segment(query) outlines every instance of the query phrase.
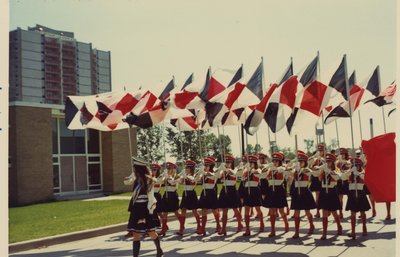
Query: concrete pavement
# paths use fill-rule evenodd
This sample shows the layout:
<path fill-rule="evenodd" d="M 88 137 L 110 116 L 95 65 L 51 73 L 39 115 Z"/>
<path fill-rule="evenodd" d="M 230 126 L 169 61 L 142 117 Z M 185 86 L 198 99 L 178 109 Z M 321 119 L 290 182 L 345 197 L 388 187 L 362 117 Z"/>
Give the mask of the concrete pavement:
<path fill-rule="evenodd" d="M 320 242 L 322 224 L 320 219 L 315 220 L 316 229 L 314 235 L 307 237 L 308 224 L 306 218 L 302 217 L 300 232 L 300 239 L 292 239 L 294 222 L 290 220 L 290 232 L 283 235 L 283 220 L 277 220 L 277 238 L 268 238 L 269 228 L 269 221 L 265 221 L 266 233 L 255 233 L 259 222 L 254 219 L 250 220 L 254 230 L 251 237 L 241 237 L 242 233 L 236 234 L 236 220 L 230 219 L 228 223 L 228 235 L 224 238 L 213 233 L 215 229 L 215 222 L 211 221 L 213 217 L 209 213 L 208 232 L 206 237 L 201 237 L 194 233 L 196 225 L 194 218 L 189 218 L 186 223 L 186 233 L 182 238 L 174 234 L 179 226 L 178 221 L 169 222 L 170 231 L 162 240 L 161 244 L 166 256 L 188 256 L 192 257 L 203 256 L 238 256 L 242 257 L 259 255 L 264 256 L 290 256 L 307 256 L 311 257 L 330 256 L 352 257 L 357 256 L 369 256 L 390 257 L 395 256 L 395 218 L 388 222 L 383 221 L 386 214 L 385 204 L 381 203 L 377 205 L 377 217 L 368 220 L 368 236 L 361 237 L 361 223 L 356 226 L 357 237 L 355 241 L 349 239 L 346 235 L 350 228 L 349 212 L 344 212 L 346 218 L 342 220 L 343 236 L 335 236 L 336 230 L 336 225 L 330 216 L 328 231 L 328 239 Z M 9 256 L 22 257 L 74 257 L 117 256 L 121 257 L 132 256 L 132 239 L 124 237 L 125 231 L 121 232 L 52 246 L 46 248 L 36 249 L 12 254 Z M 141 256 L 155 256 L 154 243 L 147 237 L 141 244 Z M 396 217 L 394 205 L 392 203 L 392 217 Z M 371 215 L 370 211 L 367 216 Z M 266 213 L 266 209 L 262 210 Z"/>

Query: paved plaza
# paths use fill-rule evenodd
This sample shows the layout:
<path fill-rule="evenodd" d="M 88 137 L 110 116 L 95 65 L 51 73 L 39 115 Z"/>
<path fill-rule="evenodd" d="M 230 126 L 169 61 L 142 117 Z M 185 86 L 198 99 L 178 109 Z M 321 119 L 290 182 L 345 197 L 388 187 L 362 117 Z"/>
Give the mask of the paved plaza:
<path fill-rule="evenodd" d="M 277 222 L 277 237 L 268 239 L 269 228 L 269 220 L 266 221 L 266 233 L 257 233 L 258 220 L 252 219 L 250 224 L 254 227 L 251 237 L 242 237 L 240 233 L 236 233 L 236 220 L 230 219 L 228 223 L 228 235 L 224 238 L 214 233 L 215 225 L 213 221 L 208 222 L 207 236 L 201 237 L 194 233 L 196 224 L 194 218 L 189 218 L 186 223 L 186 232 L 183 237 L 177 236 L 175 232 L 179 225 L 177 220 L 169 223 L 170 230 L 161 243 L 166 257 L 183 256 L 195 257 L 200 256 L 219 256 L 226 257 L 236 256 L 241 257 L 257 255 L 275 257 L 292 257 L 299 256 L 320 257 L 325 256 L 356 257 L 365 257 L 369 256 L 388 257 L 395 256 L 395 218 L 388 222 L 383 221 L 386 214 L 385 204 L 379 203 L 377 207 L 377 217 L 368 219 L 368 236 L 362 238 L 361 233 L 362 228 L 359 222 L 356 227 L 357 237 L 355 241 L 351 240 L 346 236 L 350 228 L 349 212 L 345 212 L 345 217 L 342 221 L 343 229 L 343 236 L 335 236 L 336 226 L 331 216 L 328 227 L 328 239 L 324 241 L 319 240 L 322 228 L 321 219 L 315 219 L 316 230 L 313 236 L 306 236 L 308 229 L 307 219 L 302 216 L 300 232 L 300 239 L 292 239 L 294 223 L 293 219 L 290 219 L 290 232 L 283 235 L 283 222 L 280 218 Z M 114 256 L 119 257 L 132 256 L 132 238 L 124 238 L 125 230 L 121 232 L 42 248 L 12 254 L 9 256 L 22 257 L 85 257 L 104 256 L 109 257 Z M 147 237 L 141 244 L 141 256 L 155 256 L 154 243 Z M 392 203 L 392 217 L 396 216 L 394 205 Z M 210 221 L 213 215 L 208 215 Z M 371 211 L 366 216 L 370 217 Z M 229 218 L 234 214 L 229 213 Z"/>

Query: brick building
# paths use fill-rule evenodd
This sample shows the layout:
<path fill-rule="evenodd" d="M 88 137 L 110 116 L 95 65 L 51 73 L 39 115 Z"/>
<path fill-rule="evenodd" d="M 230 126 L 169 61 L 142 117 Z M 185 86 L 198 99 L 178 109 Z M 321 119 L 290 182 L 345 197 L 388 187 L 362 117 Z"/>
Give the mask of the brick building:
<path fill-rule="evenodd" d="M 64 119 L 64 105 L 67 95 L 89 95 L 111 91 L 111 52 L 91 48 L 93 44 L 76 41 L 72 32 L 54 30 L 40 25 L 24 30 L 20 28 L 10 32 L 9 114 L 9 194 L 10 206 L 23 205 L 50 200 L 57 196 L 80 194 L 88 194 L 94 192 L 121 192 L 129 190 L 122 182 L 123 178 L 130 174 L 130 165 L 128 131 L 124 130 L 113 132 L 101 132 L 89 129 L 72 131 L 66 127 Z M 132 155 L 136 155 L 136 132 L 131 130 Z"/>

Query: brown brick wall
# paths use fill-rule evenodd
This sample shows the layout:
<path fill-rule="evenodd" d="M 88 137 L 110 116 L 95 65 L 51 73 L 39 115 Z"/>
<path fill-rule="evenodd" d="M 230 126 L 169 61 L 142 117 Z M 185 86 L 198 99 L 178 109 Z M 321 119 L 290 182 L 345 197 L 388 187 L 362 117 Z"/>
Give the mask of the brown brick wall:
<path fill-rule="evenodd" d="M 53 198 L 53 183 L 52 152 L 51 109 L 30 107 L 14 106 L 10 108 L 10 152 L 12 160 L 12 166 L 10 172 L 10 191 L 10 206 L 31 204 L 37 202 L 47 201 Z"/>
<path fill-rule="evenodd" d="M 102 144 L 103 174 L 103 184 L 104 192 L 126 192 L 132 189 L 128 186 L 123 185 L 123 178 L 131 174 L 131 163 L 129 155 L 130 150 L 128 141 L 128 132 L 125 128 L 124 130 L 115 131 L 111 132 L 101 132 Z M 131 129 L 132 155 L 135 156 L 137 155 L 136 137 L 136 129 Z"/>

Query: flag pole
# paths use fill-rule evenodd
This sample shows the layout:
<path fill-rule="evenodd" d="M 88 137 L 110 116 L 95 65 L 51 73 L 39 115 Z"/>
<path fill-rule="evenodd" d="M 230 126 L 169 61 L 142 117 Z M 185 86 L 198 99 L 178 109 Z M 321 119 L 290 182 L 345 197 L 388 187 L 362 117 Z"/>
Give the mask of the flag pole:
<path fill-rule="evenodd" d="M 298 158 L 297 157 L 298 147 L 297 134 L 295 134 L 295 160 L 297 165 L 296 166 L 296 167 L 299 166 Z M 300 173 L 301 167 L 297 173 L 297 176 L 298 182 L 299 180 Z M 300 196 L 301 191 L 300 193 L 300 184 L 298 187 L 298 193 Z M 296 185 L 296 180 L 295 183 Z"/>
<path fill-rule="evenodd" d="M 350 97 L 350 93 L 348 76 L 347 69 L 347 57 L 345 53 L 344 56 L 344 66 L 346 89 L 347 98 L 349 102 L 349 112 L 350 118 L 351 136 L 353 161 L 353 165 L 355 162 L 355 157 L 356 157 L 354 149 L 354 135 L 353 130 L 352 113 L 353 115 L 352 105 Z M 357 179 L 355 179 L 355 189 L 356 198 L 358 197 L 357 186 Z"/>
<path fill-rule="evenodd" d="M 337 121 L 335 118 L 335 122 L 336 132 L 337 140 L 338 148 L 340 148 L 339 135 Z"/>
<path fill-rule="evenodd" d="M 363 138 L 362 134 L 361 119 L 361 113 L 359 109 L 358 111 L 359 125 L 360 133 L 360 137 L 362 141 Z"/>
<path fill-rule="evenodd" d="M 258 154 L 258 147 L 257 147 L 259 143 L 258 142 L 258 131 L 256 131 L 255 137 L 256 135 L 256 140 L 255 153 Z"/>
<path fill-rule="evenodd" d="M 378 83 L 379 93 L 381 90 L 381 84 L 380 71 L 380 67 L 378 64 L 377 69 Z M 386 135 L 386 124 L 384 110 L 384 105 L 381 106 L 382 114 L 384 128 L 384 132 Z"/>

